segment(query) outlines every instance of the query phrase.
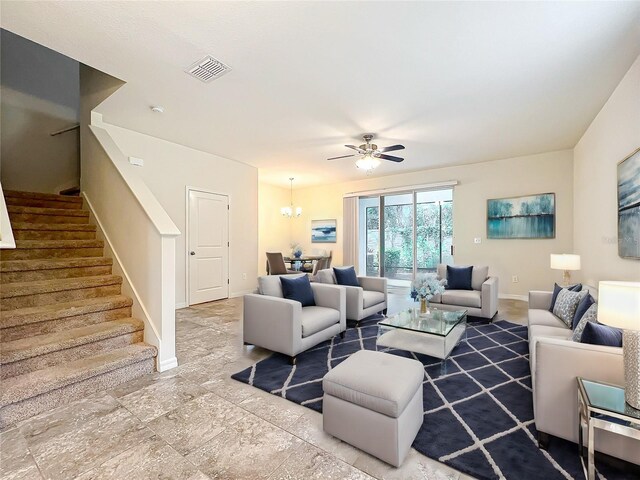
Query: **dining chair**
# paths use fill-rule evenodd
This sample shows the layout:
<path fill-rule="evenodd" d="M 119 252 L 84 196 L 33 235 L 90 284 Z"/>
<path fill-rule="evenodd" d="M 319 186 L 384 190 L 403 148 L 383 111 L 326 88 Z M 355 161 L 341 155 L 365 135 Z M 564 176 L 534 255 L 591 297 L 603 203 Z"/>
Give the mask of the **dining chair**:
<path fill-rule="evenodd" d="M 323 269 L 327 269 L 331 267 L 332 259 L 332 251 L 329 251 L 328 255 L 325 259 L 326 264 L 323 267 Z"/>
<path fill-rule="evenodd" d="M 270 275 L 280 275 L 294 273 L 300 273 L 293 270 L 288 270 L 286 267 L 283 256 L 281 252 L 266 252 L 267 260 L 267 273 Z"/>

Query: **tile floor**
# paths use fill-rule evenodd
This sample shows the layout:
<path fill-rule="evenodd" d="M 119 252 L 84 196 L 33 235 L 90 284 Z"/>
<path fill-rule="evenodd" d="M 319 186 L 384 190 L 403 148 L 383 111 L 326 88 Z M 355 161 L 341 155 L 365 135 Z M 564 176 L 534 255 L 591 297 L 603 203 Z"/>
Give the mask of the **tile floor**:
<path fill-rule="evenodd" d="M 267 356 L 270 352 L 254 347 L 243 347 L 241 335 L 241 299 L 230 299 L 177 310 L 176 345 L 179 367 L 168 372 L 152 374 L 40 415 L 0 433 L 0 478 L 5 479 L 128 479 L 165 479 L 188 480 L 224 479 L 466 479 L 471 478 L 412 450 L 401 468 L 396 469 L 324 433 L 320 414 L 283 399 L 229 379 L 230 375 Z M 526 324 L 526 302 L 507 300 L 500 302 L 499 318 Z M 392 294 L 390 302 L 390 313 L 408 305 L 404 295 Z"/>

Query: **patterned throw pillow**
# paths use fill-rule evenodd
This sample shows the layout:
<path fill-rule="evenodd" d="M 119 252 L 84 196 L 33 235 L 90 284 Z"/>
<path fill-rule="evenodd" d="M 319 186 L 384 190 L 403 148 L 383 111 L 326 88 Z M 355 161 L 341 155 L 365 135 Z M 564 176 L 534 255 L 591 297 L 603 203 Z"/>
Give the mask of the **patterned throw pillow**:
<path fill-rule="evenodd" d="M 563 288 L 558 295 L 552 312 L 557 316 L 570 328 L 571 328 L 574 315 L 580 301 L 589 291 L 573 292 Z"/>
<path fill-rule="evenodd" d="M 572 340 L 576 342 L 580 342 L 584 330 L 587 322 L 593 322 L 597 323 L 597 304 L 593 303 L 587 310 L 583 315 L 573 331 Z"/>

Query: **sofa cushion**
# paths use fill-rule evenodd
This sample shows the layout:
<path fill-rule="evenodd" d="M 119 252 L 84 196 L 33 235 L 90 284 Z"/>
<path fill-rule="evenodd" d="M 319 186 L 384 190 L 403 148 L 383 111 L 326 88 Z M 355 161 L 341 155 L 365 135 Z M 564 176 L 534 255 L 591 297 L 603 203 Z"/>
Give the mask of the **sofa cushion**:
<path fill-rule="evenodd" d="M 334 267 L 333 270 L 337 284 L 345 286 L 354 286 L 358 287 L 360 286 L 354 266 L 344 267 L 342 268 Z"/>
<path fill-rule="evenodd" d="M 301 318 L 302 330 L 302 338 L 307 337 L 326 329 L 340 321 L 340 311 L 326 307 L 312 306 L 302 308 Z"/>
<path fill-rule="evenodd" d="M 559 286 L 556 282 L 554 285 L 553 293 L 550 306 L 549 311 L 553 312 L 553 308 L 554 308 L 557 297 L 559 293 L 562 289 L 563 287 Z M 571 291 L 579 292 L 582 288 L 582 284 L 578 282 L 578 284 L 571 285 L 567 287 L 564 287 Z"/>
<path fill-rule="evenodd" d="M 473 290 L 478 290 L 479 292 L 482 288 L 482 284 L 487 280 L 488 276 L 489 266 L 473 266 L 472 273 L 472 286 Z"/>
<path fill-rule="evenodd" d="M 422 384 L 424 377 L 424 366 L 418 361 L 380 352 L 365 350 L 359 350 L 327 373 L 323 379 L 323 392 L 348 402 L 396 419 L 404 410 Z"/>
<path fill-rule="evenodd" d="M 308 276 L 304 275 L 304 276 L 292 278 L 287 278 L 284 276 L 280 276 L 284 298 L 297 301 L 301 303 L 303 307 L 315 306 L 314 296 Z"/>
<path fill-rule="evenodd" d="M 529 341 L 532 342 L 542 337 L 557 338 L 566 339 L 570 339 L 573 332 L 564 327 L 557 327 L 542 325 L 534 325 L 530 327 L 529 336 Z"/>
<path fill-rule="evenodd" d="M 481 308 L 481 292 L 474 290 L 446 290 L 442 295 L 442 302 L 440 303 L 451 305 L 457 305 L 467 307 Z"/>
<path fill-rule="evenodd" d="M 563 321 L 570 328 L 571 328 L 576 309 L 579 303 L 588 292 L 575 292 L 563 288 L 558 295 L 552 312 Z"/>
<path fill-rule="evenodd" d="M 618 347 L 622 347 L 622 330 L 605 325 L 593 322 L 587 322 L 581 337 L 581 343 L 586 343 L 596 345 Z"/>
<path fill-rule="evenodd" d="M 370 307 L 381 303 L 385 301 L 385 297 L 384 293 L 376 291 L 363 290 L 363 306 L 365 309 Z"/>
<path fill-rule="evenodd" d="M 586 294 L 580 301 L 576 309 L 572 322 L 571 328 L 574 330 L 580 321 L 583 316 L 587 311 L 595 302 L 594 298 L 592 297 L 590 293 L 586 293 Z"/>
<path fill-rule="evenodd" d="M 563 321 L 557 317 L 551 312 L 541 309 L 528 309 L 528 323 L 530 328 L 535 325 L 548 326 L 559 328 L 567 329 L 567 325 Z"/>
<path fill-rule="evenodd" d="M 593 322 L 597 323 L 597 304 L 593 303 L 582 316 L 577 324 L 573 330 L 572 340 L 576 342 L 581 342 L 582 334 L 585 328 L 587 322 Z"/>
<path fill-rule="evenodd" d="M 447 265 L 447 283 L 446 288 L 452 290 L 472 290 L 472 272 L 473 268 L 472 266 L 466 267 L 458 267 Z"/>
<path fill-rule="evenodd" d="M 284 298 L 281 281 L 281 276 L 275 275 L 270 275 L 266 276 L 262 276 L 258 278 L 258 290 L 260 294 L 275 297 Z M 296 278 L 302 276 L 306 274 L 293 274 L 285 276 L 288 278 Z"/>

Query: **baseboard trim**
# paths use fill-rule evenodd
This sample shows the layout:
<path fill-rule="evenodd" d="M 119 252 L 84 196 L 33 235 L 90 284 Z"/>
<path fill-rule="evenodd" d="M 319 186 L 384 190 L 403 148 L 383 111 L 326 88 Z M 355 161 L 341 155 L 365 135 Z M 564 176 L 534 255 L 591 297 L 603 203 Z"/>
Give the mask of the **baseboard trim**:
<path fill-rule="evenodd" d="M 177 303 L 176 302 L 175 307 L 176 311 L 178 309 L 187 308 L 188 306 L 189 305 L 185 302 L 180 302 L 182 303 Z"/>
<path fill-rule="evenodd" d="M 499 294 L 499 299 L 508 299 L 513 300 L 528 301 L 528 297 L 527 295 L 507 294 Z"/>
<path fill-rule="evenodd" d="M 157 368 L 158 372 L 163 372 L 174 368 L 178 366 L 178 362 L 176 357 L 172 357 L 161 362 L 157 362 Z"/>
<path fill-rule="evenodd" d="M 235 298 L 243 296 L 247 294 L 251 294 L 255 292 L 255 290 L 244 290 L 242 291 L 236 292 L 232 292 L 229 294 L 229 298 Z"/>

